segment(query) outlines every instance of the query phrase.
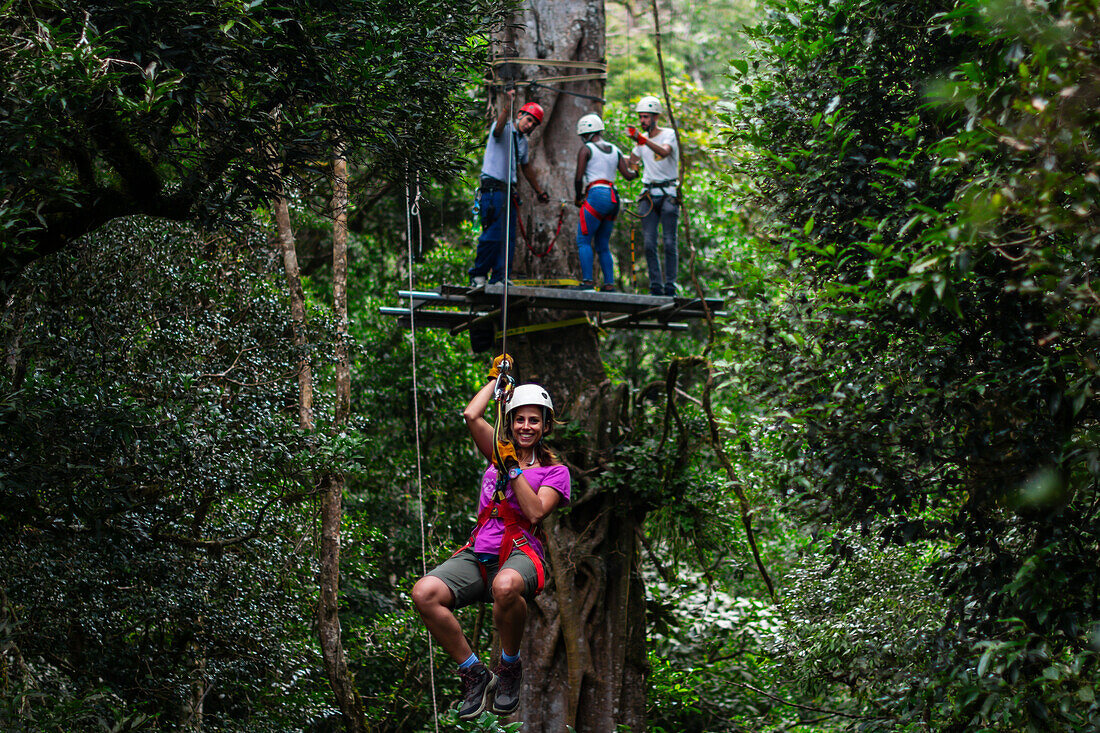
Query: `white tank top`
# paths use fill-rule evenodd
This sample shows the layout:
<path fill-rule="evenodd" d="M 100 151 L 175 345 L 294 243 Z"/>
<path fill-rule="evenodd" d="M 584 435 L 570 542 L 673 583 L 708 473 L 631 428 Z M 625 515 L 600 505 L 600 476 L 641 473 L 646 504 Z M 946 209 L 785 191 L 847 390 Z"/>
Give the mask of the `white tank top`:
<path fill-rule="evenodd" d="M 586 188 L 594 181 L 603 180 L 614 182 L 617 172 L 619 160 L 623 154 L 612 142 L 600 141 L 610 146 L 610 152 L 604 152 L 600 150 L 597 144 L 590 142 L 586 144 L 590 153 L 585 172 L 584 181 Z"/>

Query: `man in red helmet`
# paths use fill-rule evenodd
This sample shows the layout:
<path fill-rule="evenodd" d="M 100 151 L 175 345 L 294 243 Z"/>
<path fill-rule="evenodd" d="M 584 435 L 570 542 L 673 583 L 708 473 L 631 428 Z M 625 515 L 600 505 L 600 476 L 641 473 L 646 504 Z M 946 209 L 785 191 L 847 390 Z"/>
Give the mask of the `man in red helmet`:
<path fill-rule="evenodd" d="M 518 221 L 517 169 L 521 170 L 534 191 L 539 203 L 547 203 L 550 197 L 539 185 L 529 163 L 527 134 L 541 123 L 544 115 L 542 107 L 534 102 L 529 102 L 521 107 L 514 121 L 507 120 L 516 94 L 513 89 L 506 91 L 486 144 L 477 199 L 481 230 L 474 265 L 469 271 L 472 286 L 477 286 L 488 282 L 499 282 L 504 278 L 507 254 L 509 267 L 513 264 Z M 503 246 L 506 221 L 508 245 L 507 251 Z M 508 190 L 513 194 L 508 201 Z"/>

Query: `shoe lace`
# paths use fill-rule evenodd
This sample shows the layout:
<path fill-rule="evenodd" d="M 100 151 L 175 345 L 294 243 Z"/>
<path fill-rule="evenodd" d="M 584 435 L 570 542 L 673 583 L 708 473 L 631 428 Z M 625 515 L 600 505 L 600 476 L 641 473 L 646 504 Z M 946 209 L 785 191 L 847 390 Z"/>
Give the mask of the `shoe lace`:
<path fill-rule="evenodd" d="M 498 687 L 505 691 L 512 692 L 518 684 L 520 679 L 520 662 L 511 663 L 501 662 L 497 671 L 498 679 L 499 677 Z"/>
<path fill-rule="evenodd" d="M 472 669 L 464 669 L 458 671 L 462 681 L 462 688 L 463 696 L 465 696 L 476 687 L 482 676 L 478 674 L 478 670 Z"/>

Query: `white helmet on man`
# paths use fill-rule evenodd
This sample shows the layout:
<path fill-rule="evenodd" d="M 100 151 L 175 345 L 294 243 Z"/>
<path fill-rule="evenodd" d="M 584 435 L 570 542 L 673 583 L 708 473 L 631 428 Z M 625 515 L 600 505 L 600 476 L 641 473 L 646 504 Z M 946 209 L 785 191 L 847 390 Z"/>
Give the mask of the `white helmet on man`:
<path fill-rule="evenodd" d="M 530 405 L 540 406 L 548 410 L 547 423 L 552 422 L 554 417 L 554 407 L 551 399 L 545 388 L 537 384 L 530 383 L 517 386 L 513 389 L 506 405 L 506 415 L 510 415 L 513 410 L 519 407 Z"/>
<path fill-rule="evenodd" d="M 636 106 L 636 112 L 643 113 L 662 114 L 662 107 L 659 99 L 656 96 L 648 95 L 642 97 L 638 102 Z"/>
<path fill-rule="evenodd" d="M 599 115 L 593 113 L 582 116 L 578 121 L 576 127 L 576 131 L 578 135 L 582 136 L 586 134 L 602 131 L 606 128 Z"/>

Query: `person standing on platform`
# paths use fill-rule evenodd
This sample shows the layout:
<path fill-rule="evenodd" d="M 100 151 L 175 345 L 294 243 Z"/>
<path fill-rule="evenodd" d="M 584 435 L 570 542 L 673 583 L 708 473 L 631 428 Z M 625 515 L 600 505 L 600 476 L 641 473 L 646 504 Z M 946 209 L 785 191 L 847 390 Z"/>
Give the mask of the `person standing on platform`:
<path fill-rule="evenodd" d="M 517 168 L 521 170 L 534 191 L 538 202 L 542 204 L 549 202 L 549 196 L 539 185 L 529 163 L 527 135 L 543 121 L 544 110 L 537 102 L 528 102 L 521 107 L 514 120 L 507 119 L 516 94 L 513 88 L 505 92 L 499 112 L 491 127 L 485 148 L 476 203 L 482 232 L 479 238 L 473 267 L 469 271 L 472 286 L 479 286 L 489 282 L 499 282 L 504 279 L 507 257 L 509 263 L 514 262 L 516 235 L 518 221 Z M 504 245 L 506 224 L 507 228 L 507 249 Z M 511 201 L 507 200 L 509 188 L 511 192 Z"/>
<path fill-rule="evenodd" d="M 679 153 L 674 129 L 658 127 L 658 118 L 662 113 L 661 103 L 656 96 L 643 96 L 636 105 L 640 128 L 628 127 L 628 135 L 636 144 L 629 161 L 631 167 L 636 167 L 640 161 L 644 167 L 642 177 L 644 192 L 638 204 L 638 213 L 642 220 L 643 236 L 649 280 L 649 288 L 652 295 L 675 296 L 678 261 L 677 229 L 680 203 L 678 185 Z M 658 227 L 661 231 L 664 251 L 663 265 L 658 252 Z"/>
<path fill-rule="evenodd" d="M 603 139 L 604 124 L 597 114 L 586 114 L 578 121 L 576 129 L 584 144 L 579 151 L 574 182 L 576 205 L 581 208 L 578 227 L 577 244 L 582 273 L 582 283 L 578 289 L 589 290 L 594 288 L 594 257 L 598 255 L 602 277 L 601 291 L 614 291 L 614 269 L 609 243 L 614 223 L 620 209 L 620 200 L 614 185 L 616 173 L 621 173 L 627 181 L 637 177 L 636 171 L 629 169 L 624 155 L 617 146 Z"/>

